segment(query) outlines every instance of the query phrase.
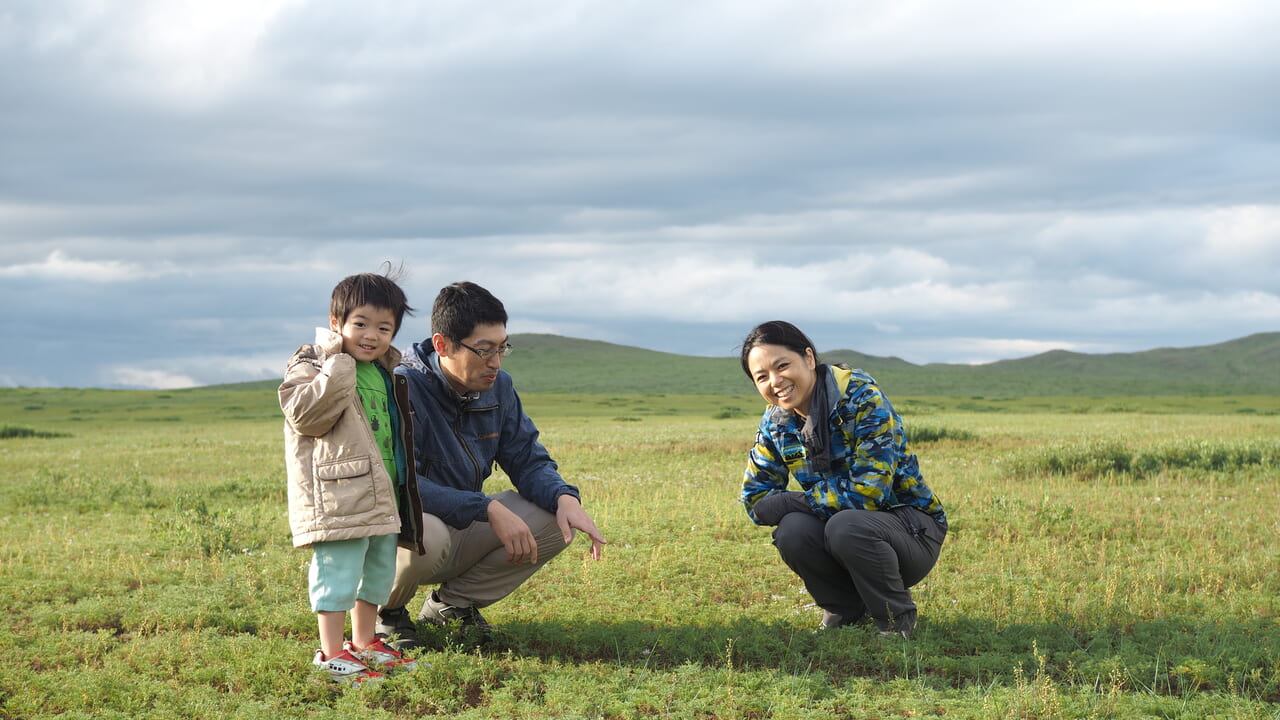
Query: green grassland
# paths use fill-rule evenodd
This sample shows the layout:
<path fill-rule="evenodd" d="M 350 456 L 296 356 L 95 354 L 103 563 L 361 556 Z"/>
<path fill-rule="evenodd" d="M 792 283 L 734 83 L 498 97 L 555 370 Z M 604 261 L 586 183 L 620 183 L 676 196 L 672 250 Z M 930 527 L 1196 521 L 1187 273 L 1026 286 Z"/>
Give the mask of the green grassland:
<path fill-rule="evenodd" d="M 916 591 L 922 621 L 911 641 L 882 639 L 862 626 L 814 634 L 818 614 L 796 579 L 778 560 L 767 530 L 752 526 L 735 499 L 761 404 L 747 389 L 686 395 L 652 382 L 639 391 L 527 392 L 524 399 L 549 448 L 610 541 L 603 560 L 591 562 L 581 539 L 520 590 L 485 613 L 501 630 L 487 645 L 423 625 L 425 667 L 371 688 L 340 689 L 320 679 L 308 664 L 317 640 L 306 597 L 307 553 L 290 547 L 285 510 L 281 431 L 272 382 L 177 391 L 0 389 L 0 600 L 8 612 L 0 628 L 0 718 L 861 718 L 1280 718 L 1280 487 L 1280 394 L 1024 396 L 993 389 L 956 396 L 895 393 L 929 481 L 946 504 L 953 526 L 937 568 Z"/>

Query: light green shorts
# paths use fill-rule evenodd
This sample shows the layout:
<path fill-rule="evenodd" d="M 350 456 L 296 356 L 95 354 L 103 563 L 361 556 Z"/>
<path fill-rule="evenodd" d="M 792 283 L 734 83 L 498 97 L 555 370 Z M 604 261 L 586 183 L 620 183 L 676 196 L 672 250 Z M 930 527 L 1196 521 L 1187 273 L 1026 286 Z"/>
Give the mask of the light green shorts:
<path fill-rule="evenodd" d="M 353 608 L 357 599 L 376 605 L 385 604 L 388 600 L 395 576 L 397 535 L 383 535 L 349 540 L 316 543 L 313 547 L 313 556 L 309 572 L 311 608 L 317 612 L 344 612 Z"/>

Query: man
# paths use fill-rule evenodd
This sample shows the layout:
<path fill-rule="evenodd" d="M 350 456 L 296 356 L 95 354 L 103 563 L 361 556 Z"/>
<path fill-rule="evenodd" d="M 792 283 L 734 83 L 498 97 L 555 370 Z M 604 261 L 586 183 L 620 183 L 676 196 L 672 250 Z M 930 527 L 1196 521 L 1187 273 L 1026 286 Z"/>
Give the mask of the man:
<path fill-rule="evenodd" d="M 421 584 L 440 584 L 427 596 L 417 620 L 442 625 L 456 621 L 485 633 L 491 628 L 479 611 L 511 593 L 571 542 L 577 529 L 591 537 L 591 557 L 599 559 L 605 540 L 580 503 L 578 490 L 561 479 L 556 464 L 538 440 L 538 431 L 522 407 L 509 375 L 499 367 L 510 348 L 506 327 L 508 316 L 501 302 L 485 289 L 471 282 L 458 282 L 441 289 L 433 305 L 431 342 L 416 343 L 395 372 L 407 379 L 414 429 L 415 464 L 423 508 L 423 538 L 427 553 L 422 556 L 402 548 L 397 556 L 396 579 L 387 605 L 379 609 L 378 633 L 397 637 L 402 650 L 418 646 L 416 627 L 406 607 Z M 495 462 L 508 474 L 515 489 L 489 496 L 481 489 Z"/>

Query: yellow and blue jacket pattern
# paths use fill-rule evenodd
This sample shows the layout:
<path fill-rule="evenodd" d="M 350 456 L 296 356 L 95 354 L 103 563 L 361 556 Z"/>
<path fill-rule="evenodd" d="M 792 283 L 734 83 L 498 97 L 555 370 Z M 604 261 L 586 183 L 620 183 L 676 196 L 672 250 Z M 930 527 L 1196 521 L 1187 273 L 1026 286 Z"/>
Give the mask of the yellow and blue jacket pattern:
<path fill-rule="evenodd" d="M 831 425 L 831 467 L 827 473 L 817 473 L 812 467 L 800 434 L 805 420 L 797 414 L 772 405 L 763 414 L 745 473 L 741 499 L 753 521 L 759 523 L 752 510 L 758 501 L 771 494 L 787 490 L 789 476 L 794 476 L 816 516 L 826 519 L 843 509 L 885 510 L 904 505 L 919 508 L 945 526 L 946 516 L 939 501 L 922 478 L 916 456 L 910 450 L 900 417 L 868 373 L 829 365 L 836 390 L 830 395 L 836 398 L 827 420 Z"/>

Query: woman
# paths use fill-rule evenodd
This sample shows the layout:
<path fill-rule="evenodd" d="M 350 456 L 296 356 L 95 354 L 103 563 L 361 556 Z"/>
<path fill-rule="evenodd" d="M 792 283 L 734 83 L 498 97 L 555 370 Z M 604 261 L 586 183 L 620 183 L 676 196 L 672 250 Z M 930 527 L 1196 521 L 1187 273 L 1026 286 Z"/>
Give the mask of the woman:
<path fill-rule="evenodd" d="M 948 527 L 942 505 L 922 479 L 917 459 L 909 450 L 901 419 L 870 376 L 859 370 L 819 363 L 811 340 L 793 324 L 775 320 L 755 327 L 743 341 L 741 365 L 769 406 L 761 420 L 745 474 L 741 498 L 754 523 L 775 527 L 772 538 L 784 562 L 799 575 L 824 615 L 819 627 L 826 629 L 853 624 L 869 615 L 882 634 L 908 637 L 916 624 L 916 607 L 908 588 L 920 582 L 936 563 Z M 789 476 L 794 476 L 801 491 L 787 491 Z"/>

